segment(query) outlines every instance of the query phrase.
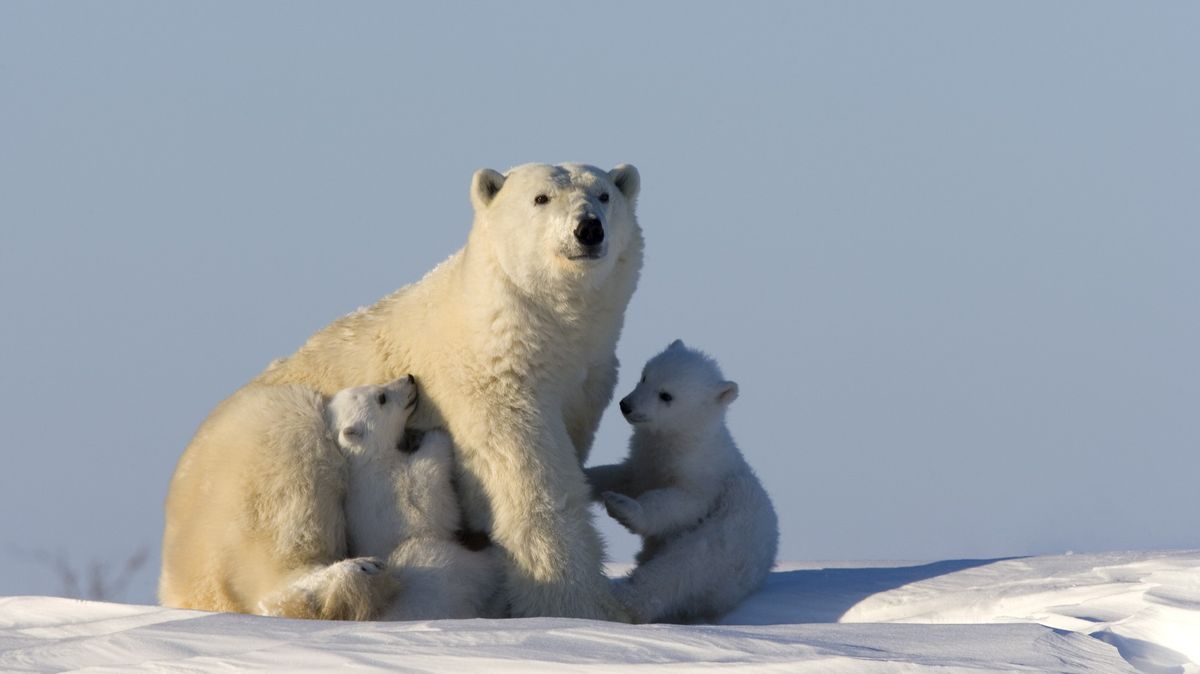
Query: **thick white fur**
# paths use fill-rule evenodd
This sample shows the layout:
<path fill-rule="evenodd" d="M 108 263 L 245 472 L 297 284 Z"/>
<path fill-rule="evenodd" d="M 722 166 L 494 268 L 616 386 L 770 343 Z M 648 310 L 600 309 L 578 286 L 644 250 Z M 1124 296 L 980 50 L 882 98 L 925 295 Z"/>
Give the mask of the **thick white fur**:
<path fill-rule="evenodd" d="M 514 615 L 623 619 L 625 613 L 613 599 L 602 571 L 603 548 L 588 511 L 589 494 L 582 470 L 602 410 L 610 400 L 616 378 L 615 346 L 642 262 L 642 238 L 633 210 L 641 181 L 632 165 L 606 172 L 587 165 L 525 165 L 504 175 L 485 169 L 475 173 L 470 193 L 476 216 L 466 245 L 418 282 L 324 328 L 290 357 L 275 362 L 249 385 L 250 389 L 302 384 L 328 395 L 353 384 L 385 382 L 413 372 L 421 386 L 422 403 L 410 422 L 416 429 L 446 428 L 452 436 L 465 515 L 472 528 L 488 532 L 503 552 L 506 598 Z M 241 574 L 260 576 L 262 586 L 290 582 L 288 575 L 332 562 L 345 535 L 341 517 L 315 515 L 316 505 L 336 502 L 341 483 L 318 474 L 251 473 L 236 480 L 209 465 L 244 461 L 231 455 L 262 453 L 265 441 L 251 430 L 264 423 L 259 403 L 238 392 L 213 413 L 185 451 L 168 497 L 160 594 L 164 604 L 216 610 L 254 610 L 232 581 Z M 240 503 L 253 491 L 289 491 L 307 505 L 290 516 L 275 516 L 264 536 L 283 542 L 252 555 L 228 546 L 230 521 L 211 517 L 209 503 L 194 496 L 215 480 L 224 482 L 211 497 Z M 588 258 L 573 233 L 586 214 L 602 221 L 605 242 Z M 282 452 L 313 453 L 318 439 L 298 438 Z M 292 546 L 287 542 L 298 539 L 326 546 Z"/>
<path fill-rule="evenodd" d="M 404 424 L 417 401 L 416 385 L 408 379 L 386 386 L 361 386 L 337 392 L 329 402 L 329 416 L 347 461 L 349 478 L 345 505 L 349 555 L 386 559 L 397 593 L 381 618 L 392 620 L 498 617 L 493 599 L 499 588 L 499 561 L 493 549 L 472 552 L 458 543 L 456 534 L 462 519 L 453 483 L 453 448 L 449 436 L 440 430 L 428 431 L 417 445 L 403 443 Z"/>
<path fill-rule="evenodd" d="M 778 538 L 777 517 L 766 492 L 736 446 L 725 424 L 725 409 L 737 396 L 737 384 L 724 380 L 715 362 L 677 341 L 646 364 L 641 382 L 622 402 L 622 411 L 634 427 L 629 454 L 624 463 L 590 468 L 586 471 L 597 499 L 603 500 L 610 515 L 645 540 L 635 568 L 617 587 L 617 595 L 637 622 L 683 622 L 714 619 L 730 610 L 762 584 L 774 563 Z"/>
<path fill-rule="evenodd" d="M 507 617 L 506 600 L 498 585 L 502 560 L 498 550 L 494 547 L 476 551 L 468 550 L 452 538 L 419 536 L 403 541 L 388 557 L 389 572 L 398 590 L 395 598 L 380 616 L 385 620 L 409 620 L 491 618 Z"/>

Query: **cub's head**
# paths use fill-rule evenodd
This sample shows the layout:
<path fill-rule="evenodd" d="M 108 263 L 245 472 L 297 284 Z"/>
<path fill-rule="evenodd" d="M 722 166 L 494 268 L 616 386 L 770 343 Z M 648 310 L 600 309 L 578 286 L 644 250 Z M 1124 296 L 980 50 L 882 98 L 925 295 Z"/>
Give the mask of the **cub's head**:
<path fill-rule="evenodd" d="M 701 430 L 714 423 L 723 421 L 725 409 L 739 396 L 737 383 L 725 380 L 715 361 L 701 352 L 687 348 L 681 340 L 676 340 L 664 351 L 648 361 L 643 370 L 643 376 L 634 390 L 619 402 L 620 410 L 628 422 L 638 428 L 662 432 L 689 429 Z"/>
<path fill-rule="evenodd" d="M 529 164 L 513 168 L 504 175 L 488 168 L 477 171 L 472 180 L 471 197 L 476 216 L 472 239 L 491 249 L 504 272 L 516 285 L 528 291 L 549 287 L 558 288 L 566 281 L 601 283 L 611 271 L 618 256 L 630 245 L 641 245 L 634 210 L 640 184 L 638 170 L 631 165 L 621 165 L 609 171 L 582 164 L 545 165 Z"/>
<path fill-rule="evenodd" d="M 410 376 L 379 386 L 362 386 L 344 389 L 338 392 L 329 400 L 328 409 L 329 423 L 340 447 L 351 454 L 372 454 L 401 451 L 404 432 L 408 418 L 417 407 L 418 392 L 414 377 Z"/>

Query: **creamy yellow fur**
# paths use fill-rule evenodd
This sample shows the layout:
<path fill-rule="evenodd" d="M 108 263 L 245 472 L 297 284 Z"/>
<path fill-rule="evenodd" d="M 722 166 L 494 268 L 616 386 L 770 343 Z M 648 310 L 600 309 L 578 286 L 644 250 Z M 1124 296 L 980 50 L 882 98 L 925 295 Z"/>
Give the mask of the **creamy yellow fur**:
<path fill-rule="evenodd" d="M 615 346 L 642 261 L 642 237 L 633 212 L 640 181 L 635 168 L 625 165 L 608 172 L 584 165 L 526 165 L 503 175 L 483 169 L 475 174 L 471 194 L 476 216 L 466 246 L 419 281 L 318 331 L 296 354 L 276 362 L 214 412 L 184 453 L 168 494 L 160 596 L 164 604 L 214 610 L 255 611 L 259 602 L 344 555 L 345 526 L 338 506 L 345 477 L 323 462 L 327 446 L 311 431 L 264 419 L 273 413 L 254 392 L 299 384 L 327 395 L 352 385 L 386 382 L 412 372 L 421 386 L 421 405 L 408 424 L 419 429 L 446 427 L 454 440 L 465 513 L 472 527 L 489 532 L 506 557 L 505 586 L 513 615 L 623 619 L 623 611 L 611 596 L 602 569 L 603 548 L 588 511 L 589 494 L 580 465 L 587 456 L 600 415 L 611 398 L 616 379 Z M 605 229 L 604 254 L 588 259 L 578 257 L 572 233 L 581 216 L 599 217 Z M 254 529 L 241 513 L 252 501 L 269 521 Z M 533 201 L 539 193 L 549 196 L 546 204 Z M 278 437 L 262 432 L 268 424 Z"/>
<path fill-rule="evenodd" d="M 390 593 L 385 574 L 360 572 L 357 565 L 333 566 L 346 557 L 345 524 L 342 506 L 346 484 L 345 461 L 325 426 L 325 398 L 308 387 L 248 385 L 221 404 L 201 427 L 176 469 L 167 498 L 160 599 L 165 605 L 220 611 L 237 611 L 332 619 L 364 619 L 377 613 Z"/>

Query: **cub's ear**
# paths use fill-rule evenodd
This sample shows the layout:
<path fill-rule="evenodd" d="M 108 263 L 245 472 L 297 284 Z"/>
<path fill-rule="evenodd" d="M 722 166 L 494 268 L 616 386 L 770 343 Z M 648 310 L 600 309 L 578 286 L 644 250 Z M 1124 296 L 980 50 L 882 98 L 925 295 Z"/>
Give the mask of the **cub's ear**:
<path fill-rule="evenodd" d="M 476 171 L 472 179 L 471 192 L 471 199 L 473 207 L 477 211 L 481 210 L 490 204 L 505 182 L 505 176 L 494 170 L 485 168 Z"/>
<path fill-rule="evenodd" d="M 357 445 L 361 443 L 363 438 L 363 429 L 358 425 L 350 425 L 342 428 L 339 433 L 339 440 L 342 444 L 349 445 Z"/>
<path fill-rule="evenodd" d="M 718 388 L 717 402 L 723 406 L 727 406 L 737 399 L 739 391 L 737 383 L 730 381 L 723 381 Z"/>
<path fill-rule="evenodd" d="M 670 349 L 681 349 L 685 348 L 685 344 L 683 343 L 681 339 L 677 339 L 670 343 L 668 347 Z"/>
<path fill-rule="evenodd" d="M 620 190 L 627 200 L 631 201 L 635 200 L 640 190 L 640 175 L 636 167 L 630 164 L 620 164 L 609 172 L 609 176 L 616 187 Z"/>

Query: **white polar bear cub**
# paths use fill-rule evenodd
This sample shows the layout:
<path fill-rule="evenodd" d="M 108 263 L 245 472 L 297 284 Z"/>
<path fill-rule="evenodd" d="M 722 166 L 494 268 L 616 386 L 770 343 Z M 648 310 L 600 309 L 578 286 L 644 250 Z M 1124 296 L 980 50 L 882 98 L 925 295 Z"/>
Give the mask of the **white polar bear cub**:
<path fill-rule="evenodd" d="M 777 516 L 766 492 L 736 446 L 725 424 L 725 410 L 738 394 L 737 384 L 724 380 L 714 360 L 676 341 L 646 364 L 640 384 L 619 405 L 624 416 L 634 427 L 628 458 L 622 463 L 586 469 L 595 497 L 603 499 L 609 515 L 645 539 L 635 569 L 616 589 L 617 596 L 638 622 L 685 622 L 699 619 L 711 621 L 730 610 L 762 584 L 774 564 L 778 538 Z"/>
<path fill-rule="evenodd" d="M 453 529 L 457 526 L 458 508 L 449 484 L 437 479 L 442 467 L 439 463 L 448 463 L 448 457 L 432 457 L 436 450 L 438 432 L 428 433 L 420 445 L 405 446 L 403 434 L 409 417 L 417 406 L 418 392 L 412 375 L 385 386 L 362 386 L 344 389 L 333 395 L 328 404 L 329 423 L 347 463 L 348 477 L 345 500 L 347 548 L 349 554 L 385 558 L 404 540 L 423 530 Z"/>
<path fill-rule="evenodd" d="M 332 397 L 328 407 L 331 426 L 349 467 L 345 503 L 347 546 L 350 555 L 386 559 L 397 593 L 381 618 L 390 620 L 491 617 L 487 604 L 499 588 L 499 564 L 492 550 L 470 551 L 458 542 L 456 533 L 461 524 L 461 514 L 453 484 L 453 447 L 449 436 L 441 430 L 428 431 L 418 444 L 405 442 L 404 435 L 407 419 L 418 404 L 418 390 L 412 375 L 387 386 L 362 386 L 341 390 Z"/>

